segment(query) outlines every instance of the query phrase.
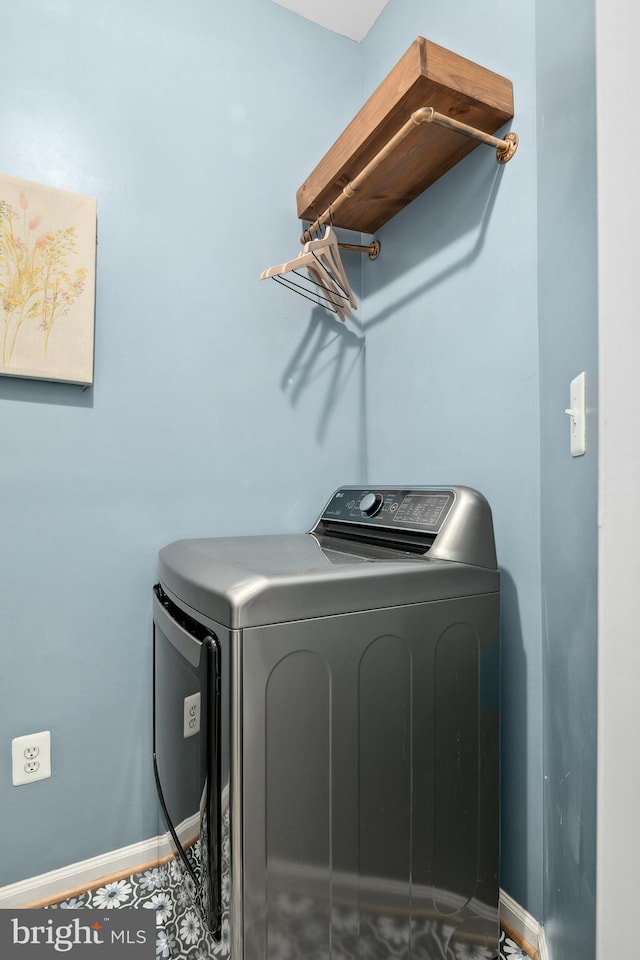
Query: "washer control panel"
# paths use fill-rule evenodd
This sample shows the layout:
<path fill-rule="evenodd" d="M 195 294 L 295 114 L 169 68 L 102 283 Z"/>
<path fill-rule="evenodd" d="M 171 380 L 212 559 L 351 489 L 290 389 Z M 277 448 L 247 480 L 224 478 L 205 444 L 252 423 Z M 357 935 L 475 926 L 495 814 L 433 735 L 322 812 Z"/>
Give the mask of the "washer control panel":
<path fill-rule="evenodd" d="M 444 489 L 433 490 L 347 487 L 336 491 L 320 518 L 325 521 L 364 524 L 399 530 L 403 529 L 438 534 L 455 501 L 455 491 Z"/>

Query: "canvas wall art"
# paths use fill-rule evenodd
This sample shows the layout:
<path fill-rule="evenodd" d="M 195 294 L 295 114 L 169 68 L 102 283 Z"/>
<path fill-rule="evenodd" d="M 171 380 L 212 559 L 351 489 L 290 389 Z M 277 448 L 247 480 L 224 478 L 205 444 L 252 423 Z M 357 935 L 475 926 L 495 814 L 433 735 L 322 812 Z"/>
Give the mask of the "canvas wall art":
<path fill-rule="evenodd" d="M 0 375 L 62 381 L 87 385 L 93 382 L 95 296 L 96 228 L 96 199 L 0 174 Z"/>

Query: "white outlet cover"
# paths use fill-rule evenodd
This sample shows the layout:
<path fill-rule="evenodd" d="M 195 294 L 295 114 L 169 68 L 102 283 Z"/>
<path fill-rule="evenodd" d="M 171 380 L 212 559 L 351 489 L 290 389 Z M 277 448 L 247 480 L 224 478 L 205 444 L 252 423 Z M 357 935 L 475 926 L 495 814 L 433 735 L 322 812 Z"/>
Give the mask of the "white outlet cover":
<path fill-rule="evenodd" d="M 50 730 L 14 738 L 12 742 L 12 782 L 14 786 L 23 785 L 52 777 L 51 776 Z"/>
<path fill-rule="evenodd" d="M 198 734 L 200 730 L 201 712 L 201 694 L 198 692 L 184 698 L 183 736 L 185 739 Z"/>

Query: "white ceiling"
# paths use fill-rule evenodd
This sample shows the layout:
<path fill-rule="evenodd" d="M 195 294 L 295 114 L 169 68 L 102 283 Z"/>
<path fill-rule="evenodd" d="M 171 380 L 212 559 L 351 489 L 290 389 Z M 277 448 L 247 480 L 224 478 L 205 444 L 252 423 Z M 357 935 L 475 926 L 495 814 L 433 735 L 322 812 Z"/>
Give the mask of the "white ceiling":
<path fill-rule="evenodd" d="M 322 26 L 348 38 L 359 42 L 364 38 L 389 0 L 273 0 L 280 5 Z"/>

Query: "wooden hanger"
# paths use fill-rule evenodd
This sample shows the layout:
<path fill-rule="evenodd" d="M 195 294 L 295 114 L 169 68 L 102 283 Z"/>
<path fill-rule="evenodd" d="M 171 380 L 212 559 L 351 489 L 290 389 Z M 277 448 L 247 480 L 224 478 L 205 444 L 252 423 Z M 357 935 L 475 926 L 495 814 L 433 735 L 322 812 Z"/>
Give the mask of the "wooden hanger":
<path fill-rule="evenodd" d="M 324 237 L 307 241 L 303 248 L 303 252 L 313 252 L 322 258 L 324 264 L 337 282 L 344 295 L 353 309 L 357 309 L 357 302 L 352 292 L 343 266 L 337 237 L 330 224 L 326 226 Z"/>
<path fill-rule="evenodd" d="M 323 238 L 308 241 L 295 259 L 262 271 L 260 279 L 272 278 L 295 292 L 335 313 L 343 323 L 346 317 L 352 316 L 352 308 L 357 309 L 357 303 L 349 285 L 341 260 L 336 235 L 328 225 Z M 290 277 L 292 273 L 304 283 L 297 282 Z M 300 272 L 306 269 L 308 278 Z"/>
<path fill-rule="evenodd" d="M 347 295 L 342 294 L 319 257 L 312 252 L 305 254 L 303 250 L 295 259 L 268 269 L 261 273 L 260 279 L 271 278 L 307 299 L 336 313 L 341 321 L 345 322 L 345 315 L 351 316 Z M 308 276 L 301 272 L 306 269 Z M 297 279 L 293 280 L 292 273 Z"/>

